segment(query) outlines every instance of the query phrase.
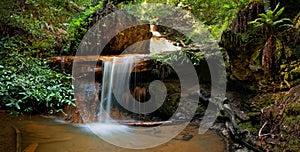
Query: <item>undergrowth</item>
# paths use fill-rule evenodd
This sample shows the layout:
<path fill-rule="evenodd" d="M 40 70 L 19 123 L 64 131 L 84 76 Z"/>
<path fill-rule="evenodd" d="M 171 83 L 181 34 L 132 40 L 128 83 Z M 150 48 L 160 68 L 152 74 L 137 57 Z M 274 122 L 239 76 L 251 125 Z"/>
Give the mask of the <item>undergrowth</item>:
<path fill-rule="evenodd" d="M 59 73 L 49 68 L 45 59 L 39 59 L 16 53 L 12 53 L 10 54 L 1 54 L 0 67 L 0 108 L 9 110 L 14 113 L 18 114 L 27 113 L 46 113 L 53 114 L 57 112 L 62 112 L 63 106 L 66 105 L 75 105 L 73 98 L 73 91 L 71 87 L 71 76 L 65 74 Z"/>

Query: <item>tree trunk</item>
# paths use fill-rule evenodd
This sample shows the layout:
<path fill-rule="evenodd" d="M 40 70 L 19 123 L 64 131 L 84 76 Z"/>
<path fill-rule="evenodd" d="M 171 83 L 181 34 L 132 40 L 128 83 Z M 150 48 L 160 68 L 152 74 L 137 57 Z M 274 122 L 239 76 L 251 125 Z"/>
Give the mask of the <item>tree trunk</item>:
<path fill-rule="evenodd" d="M 276 69 L 276 37 L 273 35 L 269 37 L 264 47 L 262 57 L 262 65 L 264 72 L 265 76 L 269 78 L 274 77 L 274 76 Z"/>

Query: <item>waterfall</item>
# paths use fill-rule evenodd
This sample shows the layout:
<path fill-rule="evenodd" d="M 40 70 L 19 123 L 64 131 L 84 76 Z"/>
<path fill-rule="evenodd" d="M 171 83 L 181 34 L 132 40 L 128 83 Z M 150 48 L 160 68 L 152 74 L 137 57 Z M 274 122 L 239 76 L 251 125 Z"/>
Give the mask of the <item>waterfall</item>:
<path fill-rule="evenodd" d="M 103 65 L 103 70 L 102 85 L 100 103 L 98 107 L 99 111 L 96 115 L 97 115 L 98 121 L 93 123 L 88 124 L 89 129 L 95 134 L 107 141 L 110 142 L 118 140 L 117 137 L 122 136 L 126 136 L 130 137 L 130 128 L 127 126 L 121 125 L 115 120 L 110 117 L 112 105 L 115 100 L 120 103 L 125 102 L 127 103 L 134 100 L 133 98 L 127 98 L 127 102 L 122 100 L 122 94 L 127 93 L 131 90 L 129 88 L 131 72 L 134 67 L 136 63 L 135 63 L 139 57 L 137 56 L 121 56 L 119 57 L 113 57 L 112 61 L 107 61 L 102 63 Z"/>
<path fill-rule="evenodd" d="M 103 72 L 102 83 L 101 100 L 100 107 L 97 107 L 101 110 L 98 115 L 99 121 L 104 122 L 110 122 L 111 120 L 110 115 L 112 102 L 116 99 L 119 104 L 127 109 L 134 109 L 138 108 L 138 112 L 141 108 L 139 103 L 135 102 L 135 100 L 132 96 L 129 88 L 130 86 L 130 77 L 134 66 L 138 63 L 139 59 L 142 59 L 145 55 L 132 54 L 134 55 L 125 56 L 111 57 L 114 58 L 110 61 L 103 62 Z M 173 45 L 174 44 L 165 38 L 156 30 L 157 26 L 155 25 L 150 25 L 150 30 L 153 34 L 153 36 L 150 40 L 150 52 L 151 54 L 181 50 L 181 47 Z"/>
<path fill-rule="evenodd" d="M 112 108 L 116 105 L 121 106 L 125 109 L 133 113 L 140 114 L 149 114 L 161 107 L 166 98 L 167 92 L 166 86 L 159 80 L 152 81 L 147 88 L 148 89 L 149 99 L 145 102 L 141 102 L 141 97 L 135 97 L 139 98 L 139 102 L 132 96 L 131 91 L 136 96 L 138 88 L 145 89 L 145 87 L 136 85 L 136 82 L 131 82 L 136 79 L 130 76 L 137 76 L 132 73 L 140 70 L 142 69 L 135 69 L 136 71 L 133 71 L 135 66 L 143 61 L 151 59 L 151 54 L 182 50 L 181 47 L 173 45 L 173 43 L 162 37 L 160 33 L 155 30 L 153 26 L 150 26 L 154 36 L 150 40 L 150 54 L 128 54 L 108 57 L 108 60 L 102 61 L 102 75 L 101 92 L 100 103 L 97 107 L 96 113 L 96 122 L 90 123 L 88 125 L 88 129 L 101 138 L 106 141 L 122 147 L 139 149 L 142 148 L 160 144 L 170 140 L 175 136 L 172 135 L 178 133 L 186 125 L 182 124 L 178 124 L 179 129 L 166 131 L 166 134 L 161 134 L 160 127 L 136 128 L 120 124 L 120 120 L 116 120 L 111 113 Z M 136 121 L 135 119 L 130 121 Z"/>
<path fill-rule="evenodd" d="M 114 59 L 110 62 L 103 62 L 103 73 L 102 82 L 101 99 L 99 107 L 100 111 L 98 115 L 100 123 L 101 122 L 111 122 L 112 120 L 110 117 L 111 107 L 114 100 L 117 100 L 121 105 L 128 104 L 131 102 L 133 103 L 134 100 L 130 92 L 130 79 L 131 73 L 135 65 L 135 60 L 136 62 L 139 57 L 137 56 L 121 56 L 123 57 L 112 58 Z M 126 95 L 126 97 L 123 96 Z"/>
<path fill-rule="evenodd" d="M 173 45 L 173 43 L 168 40 L 161 35 L 157 30 L 156 32 L 156 25 L 150 25 L 150 31 L 151 31 L 153 36 L 150 40 L 150 53 L 152 54 L 166 52 L 181 50 L 181 47 Z"/>
<path fill-rule="evenodd" d="M 101 98 L 100 102 L 101 102 L 99 106 L 100 112 L 99 114 L 100 118 L 99 117 L 100 121 L 102 121 L 109 122 L 110 118 L 110 113 L 112 97 L 112 89 L 113 83 L 114 69 L 113 71 L 114 66 L 112 63 L 108 62 L 104 62 L 103 65 L 104 68 L 103 73 L 102 83 Z M 106 105 L 106 106 L 104 105 L 105 103 Z M 104 109 L 105 106 L 105 111 Z"/>

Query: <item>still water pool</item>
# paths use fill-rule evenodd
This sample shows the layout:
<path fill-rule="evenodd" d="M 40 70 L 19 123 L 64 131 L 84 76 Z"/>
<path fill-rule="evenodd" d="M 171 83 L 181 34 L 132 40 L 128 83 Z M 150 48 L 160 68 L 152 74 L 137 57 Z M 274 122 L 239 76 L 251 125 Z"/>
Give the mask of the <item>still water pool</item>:
<path fill-rule="evenodd" d="M 38 144 L 37 152 L 132 152 L 136 151 L 147 152 L 220 152 L 224 151 L 225 147 L 223 139 L 214 131 L 209 131 L 202 135 L 197 134 L 198 130 L 197 125 L 190 125 L 179 135 L 173 139 L 166 143 L 156 147 L 147 149 L 137 150 L 122 148 L 108 143 L 92 133 L 86 125 L 79 125 L 66 123 L 62 120 L 59 120 L 58 118 L 42 116 L 23 116 L 19 117 L 16 117 L 8 122 L 15 125 L 22 133 L 22 149 L 23 149 L 33 142 Z M 189 141 L 182 140 L 182 135 L 187 134 L 193 136 Z M 161 130 L 167 129 L 171 129 L 176 126 L 163 126 Z"/>

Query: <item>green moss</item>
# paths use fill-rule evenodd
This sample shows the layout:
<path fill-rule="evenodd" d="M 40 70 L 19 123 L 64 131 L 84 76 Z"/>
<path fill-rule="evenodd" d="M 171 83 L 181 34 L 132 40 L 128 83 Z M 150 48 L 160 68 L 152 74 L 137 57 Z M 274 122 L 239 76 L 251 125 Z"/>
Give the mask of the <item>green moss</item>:
<path fill-rule="evenodd" d="M 294 116 L 285 115 L 282 123 L 280 126 L 281 132 L 280 130 L 281 137 L 281 141 L 275 148 L 279 151 L 286 151 L 297 152 L 299 149 L 300 142 L 299 138 L 300 134 L 300 115 Z"/>
<path fill-rule="evenodd" d="M 255 135 L 257 134 L 260 127 L 259 123 L 257 123 L 250 121 L 246 121 L 248 122 L 242 122 L 238 123 L 239 127 L 243 129 L 245 129 L 249 131 L 250 131 L 250 133 Z"/>
<path fill-rule="evenodd" d="M 275 100 L 270 98 L 266 98 L 266 99 L 259 101 L 254 102 L 256 103 L 252 103 L 251 110 L 252 112 L 257 111 L 262 111 L 260 110 L 270 105 L 275 103 Z"/>
<path fill-rule="evenodd" d="M 288 116 L 289 115 L 295 116 L 300 115 L 300 104 L 296 102 L 290 104 L 288 104 L 285 110 L 285 112 Z"/>

